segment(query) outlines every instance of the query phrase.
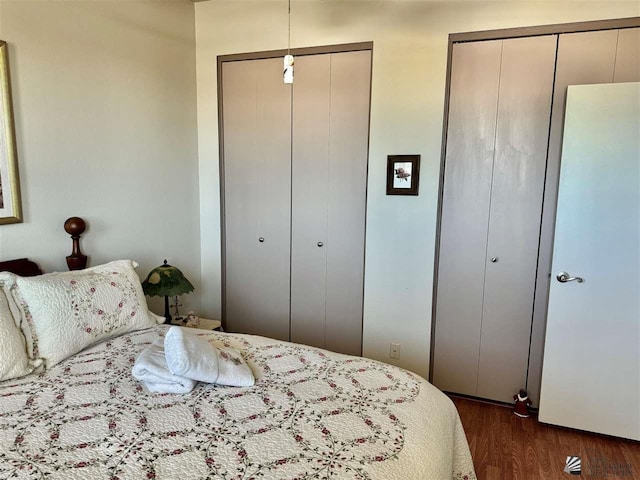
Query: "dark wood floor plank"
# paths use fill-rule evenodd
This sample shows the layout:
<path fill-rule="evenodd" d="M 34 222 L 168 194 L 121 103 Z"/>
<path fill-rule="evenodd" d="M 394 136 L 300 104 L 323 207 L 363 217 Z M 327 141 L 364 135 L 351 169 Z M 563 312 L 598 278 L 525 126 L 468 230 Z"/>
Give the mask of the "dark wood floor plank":
<path fill-rule="evenodd" d="M 635 475 L 634 478 L 640 478 L 640 444 L 625 443 L 621 447 L 624 456 L 626 461 L 630 464 Z"/>
<path fill-rule="evenodd" d="M 575 477 L 585 480 L 623 480 L 640 479 L 640 443 L 541 423 L 534 417 L 525 419 L 515 416 L 510 408 L 452 396 L 453 401 L 458 409 L 469 442 L 478 480 L 567 480 L 572 477 L 563 472 L 567 456 L 580 456 L 582 460 L 582 475 Z"/>
<path fill-rule="evenodd" d="M 539 453 L 536 446 L 535 441 L 528 433 L 527 435 L 523 440 L 525 444 L 524 448 L 525 450 L 525 469 L 528 474 L 527 478 L 534 480 L 539 478 L 540 467 L 540 462 Z"/>
<path fill-rule="evenodd" d="M 528 479 L 528 475 L 525 464 L 524 459 L 525 458 L 524 445 L 519 441 L 514 439 L 512 442 L 512 451 L 511 455 L 512 459 L 512 478 L 519 480 Z"/>
<path fill-rule="evenodd" d="M 542 438 L 535 438 L 535 447 L 538 453 L 538 474 L 537 478 L 543 479 L 552 478 L 556 478 L 561 475 L 564 465 L 560 462 L 557 461 L 558 451 L 557 452 L 558 446 L 557 442 L 548 442 Z"/>

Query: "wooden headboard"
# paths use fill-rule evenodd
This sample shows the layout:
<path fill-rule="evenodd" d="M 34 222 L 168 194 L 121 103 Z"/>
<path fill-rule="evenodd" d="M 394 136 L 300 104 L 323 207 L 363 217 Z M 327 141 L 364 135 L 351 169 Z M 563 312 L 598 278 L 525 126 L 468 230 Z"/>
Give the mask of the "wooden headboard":
<path fill-rule="evenodd" d="M 8 271 L 16 274 L 22 276 L 34 276 L 39 275 L 43 273 L 40 269 L 35 263 L 31 261 L 26 258 L 12 260 L 8 261 L 0 262 L 0 271 Z"/>
<path fill-rule="evenodd" d="M 67 263 L 70 270 L 77 270 L 86 268 L 87 257 L 81 253 L 79 243 L 80 237 L 86 228 L 86 223 L 82 218 L 76 217 L 71 217 L 65 221 L 64 228 L 67 233 L 71 235 L 72 241 L 72 254 L 66 257 Z M 25 258 L 6 261 L 0 261 L 0 272 L 7 271 L 22 276 L 34 276 L 43 274 L 37 264 Z"/>

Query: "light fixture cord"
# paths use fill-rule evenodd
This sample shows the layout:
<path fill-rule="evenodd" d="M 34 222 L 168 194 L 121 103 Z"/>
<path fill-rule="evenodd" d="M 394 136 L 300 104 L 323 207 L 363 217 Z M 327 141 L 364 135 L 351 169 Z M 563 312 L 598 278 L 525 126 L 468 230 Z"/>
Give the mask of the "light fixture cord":
<path fill-rule="evenodd" d="M 288 51 L 288 55 L 290 55 L 291 35 L 291 0 L 288 0 Z"/>

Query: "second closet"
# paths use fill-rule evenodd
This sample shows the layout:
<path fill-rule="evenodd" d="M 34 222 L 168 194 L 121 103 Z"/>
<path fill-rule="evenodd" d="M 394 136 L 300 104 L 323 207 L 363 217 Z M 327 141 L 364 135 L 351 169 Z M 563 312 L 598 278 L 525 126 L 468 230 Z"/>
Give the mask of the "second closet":
<path fill-rule="evenodd" d="M 626 19 L 453 35 L 451 42 L 450 72 L 439 246 L 435 295 L 432 377 L 433 384 L 445 391 L 509 403 L 520 388 L 526 388 L 535 406 L 538 402 L 549 284 L 558 272 L 551 273 L 551 256 L 567 86 L 578 84 L 614 83 L 640 80 L 638 19 Z"/>
<path fill-rule="evenodd" d="M 454 44 L 441 229 L 433 380 L 435 385 L 446 391 L 505 401 L 509 401 L 518 389 L 525 386 L 529 347 L 537 257 L 556 51 L 556 36 L 550 35 L 537 37 Z"/>

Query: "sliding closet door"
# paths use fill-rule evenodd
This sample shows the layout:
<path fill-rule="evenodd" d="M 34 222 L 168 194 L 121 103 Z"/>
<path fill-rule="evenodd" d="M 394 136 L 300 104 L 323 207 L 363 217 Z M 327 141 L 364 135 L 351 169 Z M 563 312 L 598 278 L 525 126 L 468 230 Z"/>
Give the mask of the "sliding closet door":
<path fill-rule="evenodd" d="M 538 245 L 556 46 L 556 36 L 536 37 L 461 44 L 454 45 L 451 79 L 436 311 L 433 381 L 442 390 L 508 402 L 526 382 Z"/>
<path fill-rule="evenodd" d="M 319 347 L 325 347 L 327 233 L 327 202 L 329 166 L 331 76 L 331 54 L 303 56 L 296 58 L 293 109 L 292 189 L 291 312 L 291 341 Z"/>
<path fill-rule="evenodd" d="M 282 58 L 224 63 L 222 74 L 223 96 L 224 159 L 225 295 L 225 319 L 227 330 L 263 335 L 285 340 L 289 340 L 290 236 L 291 87 L 282 83 Z"/>
<path fill-rule="evenodd" d="M 618 39 L 616 53 L 616 61 L 614 75 L 614 83 L 631 82 L 636 82 L 640 81 L 640 28 L 631 28 L 618 31 Z"/>
<path fill-rule="evenodd" d="M 331 84 L 329 166 L 327 241 L 327 295 L 325 347 L 330 350 L 353 355 L 362 355 L 362 337 L 366 201 L 369 125 L 371 69 L 371 51 L 331 54 Z"/>
<path fill-rule="evenodd" d="M 485 281 L 477 388 L 476 396 L 510 402 L 518 389 L 526 386 L 540 228 L 556 50 L 556 36 L 542 36 L 504 41 L 503 45 L 491 198 L 487 244 Z"/>
<path fill-rule="evenodd" d="M 365 220 L 371 62 L 371 51 L 361 51 L 297 57 L 293 102 L 292 218 L 291 315 L 291 340 L 348 354 L 361 355 Z"/>
<path fill-rule="evenodd" d="M 433 383 L 443 390 L 476 396 L 481 328 L 487 234 L 494 151 L 496 115 L 498 96 L 502 41 L 457 44 L 453 46 L 445 168 L 440 241 L 435 333 Z"/>

